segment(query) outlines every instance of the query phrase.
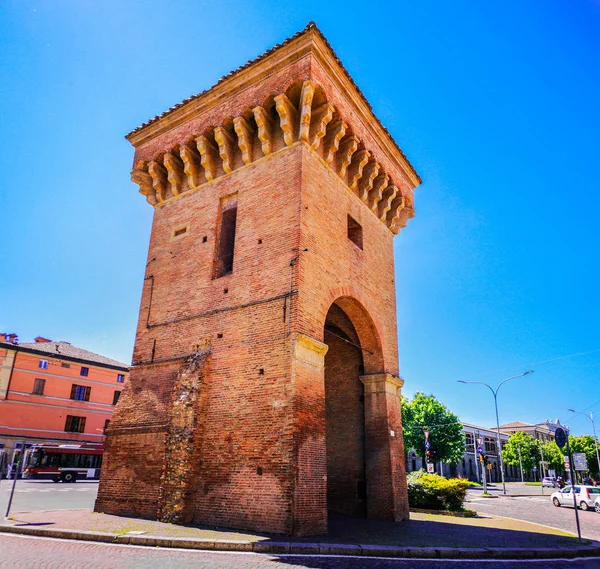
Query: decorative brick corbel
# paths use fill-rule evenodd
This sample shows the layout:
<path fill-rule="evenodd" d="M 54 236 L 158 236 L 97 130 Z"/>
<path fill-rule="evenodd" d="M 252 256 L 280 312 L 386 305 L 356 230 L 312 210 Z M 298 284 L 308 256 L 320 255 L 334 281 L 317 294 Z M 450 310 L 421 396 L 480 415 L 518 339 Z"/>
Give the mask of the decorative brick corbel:
<path fill-rule="evenodd" d="M 268 112 L 262 107 L 258 106 L 253 109 L 254 118 L 258 128 L 258 137 L 261 142 L 262 151 L 265 156 L 270 154 L 272 151 L 273 121 Z"/>
<path fill-rule="evenodd" d="M 369 193 L 373 187 L 374 180 L 375 180 L 379 173 L 380 166 L 375 160 L 366 165 L 363 171 L 363 175 L 360 180 L 358 187 L 358 195 L 364 203 L 368 203 Z"/>
<path fill-rule="evenodd" d="M 311 140 L 312 138 L 311 146 L 314 150 L 318 149 L 322 138 L 325 136 L 327 127 L 333 116 L 335 109 L 330 103 L 325 103 L 313 111 L 311 123 Z"/>
<path fill-rule="evenodd" d="M 307 79 L 303 84 L 300 101 L 300 117 L 299 140 L 304 140 L 305 142 L 309 142 L 309 138 L 311 122 L 312 108 L 312 103 L 315 90 L 315 86 L 313 82 Z"/>
<path fill-rule="evenodd" d="M 284 136 L 285 145 L 289 146 L 294 143 L 294 130 L 297 123 L 297 111 L 293 104 L 285 94 L 282 94 L 275 97 L 276 109 L 280 118 L 280 126 Z"/>
<path fill-rule="evenodd" d="M 167 173 L 167 178 L 170 185 L 171 192 L 173 196 L 179 195 L 182 189 L 183 173 L 183 163 L 179 157 L 171 153 L 166 153 L 163 159 L 164 166 L 166 167 Z"/>
<path fill-rule="evenodd" d="M 204 170 L 207 181 L 212 181 L 216 175 L 216 158 L 218 154 L 216 147 L 210 142 L 206 136 L 202 135 L 196 138 L 197 147 L 200 153 L 201 160 L 201 164 Z"/>
<path fill-rule="evenodd" d="M 359 139 L 351 133 L 350 135 L 342 139 L 337 156 L 338 168 L 338 175 L 342 178 L 344 178 L 348 167 L 351 163 L 354 153 L 357 151 L 359 143 Z"/>
<path fill-rule="evenodd" d="M 243 117 L 237 117 L 233 119 L 234 127 L 238 140 L 238 146 L 240 149 L 242 156 L 243 163 L 246 165 L 252 163 L 252 154 L 253 132 L 251 127 Z"/>
<path fill-rule="evenodd" d="M 380 221 L 385 223 L 387 214 L 391 209 L 393 200 L 395 199 L 398 191 L 397 187 L 393 184 L 389 184 L 383 194 L 382 199 L 379 203 L 378 217 Z"/>
<path fill-rule="evenodd" d="M 383 197 L 384 190 L 388 187 L 389 181 L 389 176 L 382 171 L 374 181 L 372 190 L 369 192 L 368 199 L 368 204 L 372 212 L 377 213 L 379 204 Z"/>
<path fill-rule="evenodd" d="M 147 163 L 141 160 L 131 172 L 131 181 L 138 184 L 140 193 L 145 196 L 147 201 L 150 205 L 155 206 L 157 203 L 156 193 L 152 183 L 152 178 L 147 171 Z"/>
<path fill-rule="evenodd" d="M 352 161 L 348 170 L 348 185 L 352 190 L 356 190 L 358 182 L 362 175 L 365 166 L 369 160 L 370 156 L 370 152 L 366 150 L 358 150 L 352 157 Z"/>
<path fill-rule="evenodd" d="M 397 210 L 397 214 L 394 217 L 390 225 L 390 229 L 393 234 L 398 234 L 401 229 L 406 226 L 408 219 L 414 218 L 415 214 L 415 210 L 410 207 L 404 207 Z"/>
<path fill-rule="evenodd" d="M 324 143 L 324 148 L 325 152 L 324 157 L 326 163 L 330 165 L 333 161 L 339 148 L 341 140 L 345 134 L 348 125 L 343 121 L 339 120 L 329 124 L 328 130 Z"/>
<path fill-rule="evenodd" d="M 200 157 L 194 149 L 186 145 L 180 146 L 180 156 L 184 165 L 184 172 L 187 178 L 189 188 L 195 188 L 200 185 L 201 170 L 200 161 Z"/>
<path fill-rule="evenodd" d="M 222 160 L 224 172 L 228 174 L 233 171 L 233 167 L 235 142 L 233 136 L 223 127 L 216 127 L 214 133 L 215 141 L 217 142 L 219 150 L 219 154 Z"/>
<path fill-rule="evenodd" d="M 163 165 L 162 165 L 156 161 L 151 161 L 148 165 L 148 171 L 152 178 L 152 184 L 155 191 L 158 202 L 163 202 L 167 197 L 167 173 Z"/>

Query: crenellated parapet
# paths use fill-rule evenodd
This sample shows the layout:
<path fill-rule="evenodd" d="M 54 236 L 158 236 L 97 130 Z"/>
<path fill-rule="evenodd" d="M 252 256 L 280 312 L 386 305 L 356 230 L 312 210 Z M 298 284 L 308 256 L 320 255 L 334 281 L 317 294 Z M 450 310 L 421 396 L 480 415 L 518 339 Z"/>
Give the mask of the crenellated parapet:
<path fill-rule="evenodd" d="M 324 90 L 311 79 L 298 84 L 294 84 L 283 93 L 271 95 L 262 106 L 244 109 L 240 114 L 193 136 L 151 160 L 137 162 L 131 176 L 132 181 L 139 185 L 140 191 L 152 206 L 158 206 L 186 192 L 198 189 L 214 180 L 231 173 L 286 147 L 302 142 L 318 156 L 392 233 L 397 234 L 414 215 L 412 185 L 405 179 L 394 179 L 375 158 L 375 149 L 365 147 L 364 142 L 354 133 L 351 125 L 325 97 Z"/>

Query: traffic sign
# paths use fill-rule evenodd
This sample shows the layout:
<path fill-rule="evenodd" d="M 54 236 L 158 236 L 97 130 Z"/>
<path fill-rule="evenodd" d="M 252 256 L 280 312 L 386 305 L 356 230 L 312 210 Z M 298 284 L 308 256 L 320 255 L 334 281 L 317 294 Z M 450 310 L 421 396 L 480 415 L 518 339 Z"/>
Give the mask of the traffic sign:
<path fill-rule="evenodd" d="M 429 450 L 430 448 L 430 444 L 428 440 L 425 442 L 425 446 L 426 450 Z"/>
<path fill-rule="evenodd" d="M 585 453 L 573 453 L 573 457 L 574 469 L 577 471 L 584 471 L 588 470 L 587 458 Z"/>
<path fill-rule="evenodd" d="M 427 472 L 430 473 L 434 473 L 434 464 L 432 463 L 428 463 L 427 466 Z"/>
<path fill-rule="evenodd" d="M 483 448 L 480 446 L 478 446 L 477 451 L 480 454 L 484 453 L 483 452 Z"/>
<path fill-rule="evenodd" d="M 555 432 L 555 441 L 558 446 L 562 449 L 567 443 L 567 435 L 564 429 L 560 427 L 558 427 Z"/>

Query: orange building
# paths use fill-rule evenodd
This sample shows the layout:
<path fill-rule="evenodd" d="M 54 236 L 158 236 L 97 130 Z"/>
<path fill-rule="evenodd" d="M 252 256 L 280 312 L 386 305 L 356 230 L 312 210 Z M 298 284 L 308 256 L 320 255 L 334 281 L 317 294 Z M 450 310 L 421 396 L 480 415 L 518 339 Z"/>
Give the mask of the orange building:
<path fill-rule="evenodd" d="M 67 342 L 37 337 L 34 343 L 17 343 L 16 335 L 0 334 L 0 477 L 6 473 L 6 466 L 23 443 L 27 445 L 40 442 L 103 442 L 105 429 L 111 418 L 122 389 L 128 378 L 128 366 L 123 363 L 74 346 Z"/>

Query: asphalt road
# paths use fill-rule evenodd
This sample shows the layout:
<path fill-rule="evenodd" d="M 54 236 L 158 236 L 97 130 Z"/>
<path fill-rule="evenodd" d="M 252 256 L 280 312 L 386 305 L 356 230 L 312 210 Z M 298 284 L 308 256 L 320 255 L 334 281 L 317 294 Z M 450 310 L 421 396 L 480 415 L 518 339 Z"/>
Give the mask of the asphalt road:
<path fill-rule="evenodd" d="M 537 523 L 561 529 L 576 534 L 576 525 L 574 508 L 565 506 L 557 507 L 553 506 L 550 496 L 551 492 L 546 489 L 546 495 L 531 496 L 507 497 L 499 493 L 494 493 L 498 498 L 481 498 L 481 491 L 469 491 L 466 506 L 481 513 L 503 516 Z M 579 510 L 579 516 L 582 536 L 591 539 L 600 540 L 600 515 L 592 510 L 586 512 Z"/>
<path fill-rule="evenodd" d="M 334 568 L 361 569 L 514 569 L 522 567 L 529 569 L 599 569 L 600 558 L 577 559 L 573 560 L 513 561 L 389 559 L 358 557 L 279 555 L 271 555 L 248 553 L 224 553 L 165 549 L 49 539 L 0 534 L 0 568 L 13 569 L 23 568 L 34 569 L 130 569 L 154 567 L 184 569 L 191 568 L 230 569 L 329 569 Z"/>
<path fill-rule="evenodd" d="M 44 510 L 92 508 L 94 504 L 98 488 L 98 481 L 80 481 L 68 484 L 49 481 L 40 481 L 18 480 L 11 507 L 11 512 L 39 511 Z M 13 482 L 12 480 L 2 479 L 0 483 L 0 515 L 4 516 Z"/>

